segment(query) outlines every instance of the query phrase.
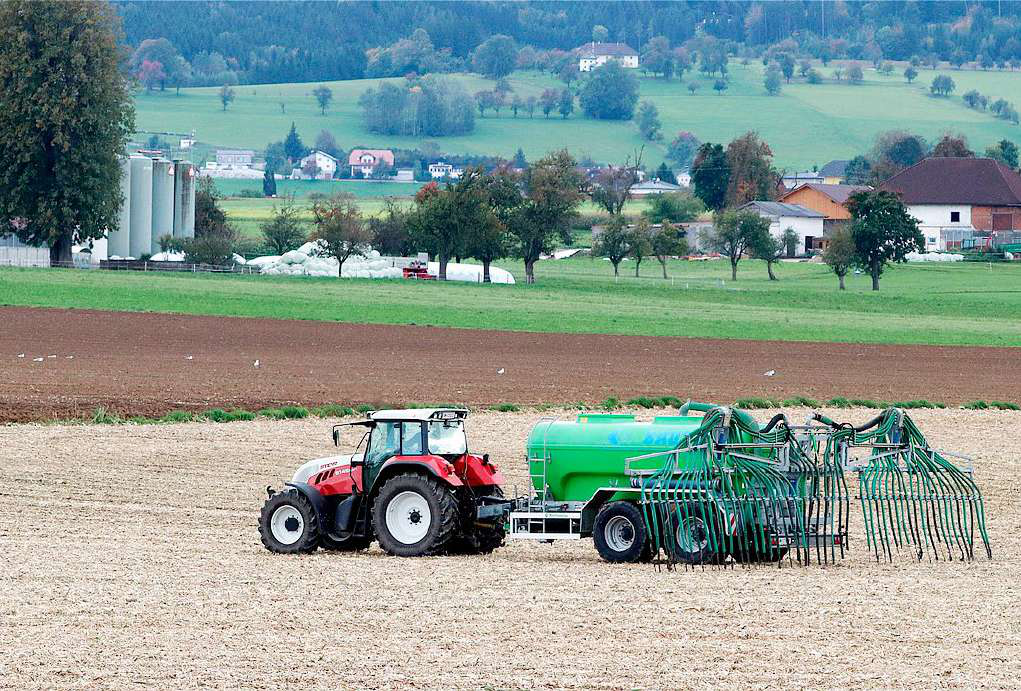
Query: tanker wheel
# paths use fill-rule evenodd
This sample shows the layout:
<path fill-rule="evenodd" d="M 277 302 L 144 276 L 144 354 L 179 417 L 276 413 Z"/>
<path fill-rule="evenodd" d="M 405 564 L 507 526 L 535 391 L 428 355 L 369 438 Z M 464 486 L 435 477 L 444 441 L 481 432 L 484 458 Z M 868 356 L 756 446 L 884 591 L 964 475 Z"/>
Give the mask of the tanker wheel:
<path fill-rule="evenodd" d="M 313 552 L 320 544 L 320 534 L 317 515 L 310 501 L 300 492 L 294 488 L 275 494 L 265 502 L 260 515 L 259 528 L 262 544 L 272 552 L 285 554 L 306 553 Z"/>
<path fill-rule="evenodd" d="M 604 505 L 597 514 L 593 526 L 593 538 L 596 550 L 603 559 L 612 563 L 630 563 L 649 560 L 651 552 L 644 521 L 641 511 L 635 504 L 625 501 L 616 501 Z"/>
<path fill-rule="evenodd" d="M 673 532 L 673 544 L 669 547 L 675 560 L 692 565 L 698 565 L 718 562 L 720 557 L 711 546 L 709 529 L 704 519 L 699 515 L 692 513 L 685 514 L 678 512 L 671 521 L 671 528 Z"/>
<path fill-rule="evenodd" d="M 445 549 L 455 534 L 458 524 L 458 511 L 456 498 L 450 490 L 433 478 L 415 474 L 402 474 L 386 481 L 376 498 L 373 507 L 373 524 L 378 541 L 383 550 L 390 554 L 398 556 L 421 556 L 437 554 Z"/>

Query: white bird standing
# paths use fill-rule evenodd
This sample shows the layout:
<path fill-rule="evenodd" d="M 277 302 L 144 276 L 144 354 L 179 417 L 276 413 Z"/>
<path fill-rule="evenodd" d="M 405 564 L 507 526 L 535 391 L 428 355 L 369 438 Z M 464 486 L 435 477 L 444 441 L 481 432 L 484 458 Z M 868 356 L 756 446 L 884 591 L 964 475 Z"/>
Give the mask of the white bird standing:
<path fill-rule="evenodd" d="M 189 355 L 184 359 L 189 360 L 193 360 L 193 356 L 191 355 Z"/>
<path fill-rule="evenodd" d="M 18 358 L 23 358 L 25 357 L 25 353 L 22 353 L 17 355 Z"/>
<path fill-rule="evenodd" d="M 505 373 L 505 368 L 500 368 L 497 372 L 498 375 L 501 375 Z"/>
<path fill-rule="evenodd" d="M 258 359 L 256 359 L 253 364 L 255 368 L 259 368 L 260 364 L 260 360 Z"/>
<path fill-rule="evenodd" d="M 775 375 L 777 371 L 773 370 L 770 370 L 766 372 L 765 371 L 764 376 L 771 377 Z"/>

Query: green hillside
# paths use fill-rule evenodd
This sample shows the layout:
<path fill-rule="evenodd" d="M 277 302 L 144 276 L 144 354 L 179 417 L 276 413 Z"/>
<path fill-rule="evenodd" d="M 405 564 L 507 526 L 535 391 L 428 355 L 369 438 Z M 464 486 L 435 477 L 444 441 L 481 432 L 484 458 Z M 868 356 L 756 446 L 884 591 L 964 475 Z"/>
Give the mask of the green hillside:
<path fill-rule="evenodd" d="M 785 84 L 779 96 L 767 96 L 763 88 L 761 64 L 732 64 L 730 87 L 722 96 L 712 90 L 710 80 L 688 74 L 685 81 L 641 77 L 641 97 L 656 103 L 668 139 L 680 130 L 690 130 L 703 140 L 726 141 L 750 129 L 757 130 L 773 148 L 777 164 L 783 168 L 806 167 L 832 159 L 850 157 L 867 149 L 877 131 L 903 127 L 932 139 L 947 129 L 967 134 L 973 148 L 980 150 L 1003 138 L 1021 141 L 1021 128 L 966 107 L 960 95 L 972 87 L 990 96 L 1014 100 L 1021 91 L 1021 72 L 999 71 L 940 70 L 954 79 L 958 88 L 949 99 L 929 96 L 928 86 L 936 72 L 922 69 L 915 83 L 908 85 L 898 71 L 888 77 L 867 69 L 865 82 L 859 85 L 832 81 L 832 66 L 821 70 L 828 81 L 818 85 L 799 83 Z M 335 100 L 325 117 L 319 113 L 311 93 L 316 83 L 236 86 L 236 100 L 225 113 L 221 108 L 216 88 L 183 89 L 178 97 L 172 91 L 137 94 L 137 129 L 150 132 L 195 132 L 202 145 L 199 155 L 218 145 L 261 149 L 270 141 L 282 139 L 293 120 L 308 145 L 320 130 L 329 129 L 343 148 L 358 145 L 410 148 L 421 145 L 424 139 L 378 135 L 364 131 L 358 100 L 361 93 L 381 80 L 330 82 Z M 476 119 L 476 131 L 472 135 L 433 139 L 445 152 L 510 155 L 520 146 L 530 160 L 565 145 L 577 156 L 586 154 L 599 161 L 621 160 L 643 144 L 633 123 L 596 121 L 577 114 L 564 121 L 555 115 L 546 120 L 539 111 L 531 120 L 521 112 L 516 119 L 506 106 L 499 114 Z M 516 93 L 525 96 L 564 85 L 543 73 L 519 72 L 509 78 Z M 453 75 L 471 92 L 492 88 L 493 83 L 476 75 Z M 645 161 L 654 166 L 663 159 L 665 143 L 646 144 Z M 684 85 L 693 80 L 701 83 L 693 96 Z"/>

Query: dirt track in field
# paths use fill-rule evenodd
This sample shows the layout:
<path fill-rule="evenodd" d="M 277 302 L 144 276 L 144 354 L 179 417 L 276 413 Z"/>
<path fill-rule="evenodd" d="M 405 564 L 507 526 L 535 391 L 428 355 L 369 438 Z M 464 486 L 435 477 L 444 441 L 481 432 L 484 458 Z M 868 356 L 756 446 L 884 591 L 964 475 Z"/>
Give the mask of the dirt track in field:
<path fill-rule="evenodd" d="M 550 545 L 512 543 L 487 557 L 391 558 L 374 547 L 365 553 L 280 557 L 262 550 L 255 527 L 266 484 L 278 485 L 306 458 L 333 453 L 327 421 L 139 426 L 11 426 L 0 428 L 0 549 L 4 556 L 0 606 L 0 679 L 11 688 L 187 688 L 194 687 L 389 688 L 640 688 L 725 687 L 934 688 L 1016 687 L 1021 671 L 1021 626 L 1016 613 L 1021 575 L 1020 413 L 928 410 L 914 416 L 933 443 L 973 455 L 985 495 L 995 559 L 971 563 L 873 563 L 865 555 L 858 509 L 852 513 L 852 557 L 834 567 L 658 572 L 650 565 L 617 566 L 599 562 L 590 540 Z M 508 475 L 507 488 L 524 487 L 523 441 L 537 414 L 479 413 L 469 420 L 473 446 L 489 451 Z M 858 422 L 869 411 L 832 411 Z"/>
<path fill-rule="evenodd" d="M 690 339 L 576 334 L 549 334 L 175 315 L 13 308 L 0 308 L 0 422 L 89 416 L 97 406 L 125 414 L 156 415 L 175 409 L 201 410 L 215 407 L 255 409 L 286 404 L 451 402 L 474 404 L 599 402 L 610 396 L 666 395 L 722 402 L 753 395 L 779 398 L 802 395 L 825 399 L 835 396 L 889 400 L 931 399 L 951 404 L 975 400 L 1016 400 L 1021 379 L 1021 348 L 899 346 Z"/>

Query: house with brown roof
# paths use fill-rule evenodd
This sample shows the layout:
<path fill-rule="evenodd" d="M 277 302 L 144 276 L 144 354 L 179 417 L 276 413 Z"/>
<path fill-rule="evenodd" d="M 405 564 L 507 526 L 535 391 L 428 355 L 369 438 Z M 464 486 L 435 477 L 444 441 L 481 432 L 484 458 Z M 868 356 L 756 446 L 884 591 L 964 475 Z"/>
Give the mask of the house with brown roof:
<path fill-rule="evenodd" d="M 945 249 L 949 241 L 971 232 L 986 235 L 1000 231 L 1021 231 L 1021 175 L 993 159 L 973 158 L 931 157 L 925 159 L 893 176 L 880 185 L 880 189 L 897 193 L 910 212 L 919 222 L 920 229 L 925 237 L 927 250 Z"/>
<path fill-rule="evenodd" d="M 607 43 L 589 42 L 576 49 L 579 59 L 578 67 L 580 72 L 588 72 L 612 60 L 618 62 L 622 67 L 635 69 L 639 66 L 639 57 L 637 51 L 624 43 Z"/>
<path fill-rule="evenodd" d="M 351 175 L 355 176 L 358 171 L 366 178 L 381 170 L 387 170 L 394 167 L 395 159 L 393 151 L 389 150 L 363 149 L 352 149 L 349 155 L 349 164 L 351 168 Z"/>
<path fill-rule="evenodd" d="M 856 192 L 871 189 L 866 186 L 836 184 L 806 183 L 798 186 L 784 194 L 780 197 L 779 201 L 794 204 L 798 204 L 822 213 L 827 220 L 850 220 L 851 215 L 846 206 L 848 198 Z"/>

